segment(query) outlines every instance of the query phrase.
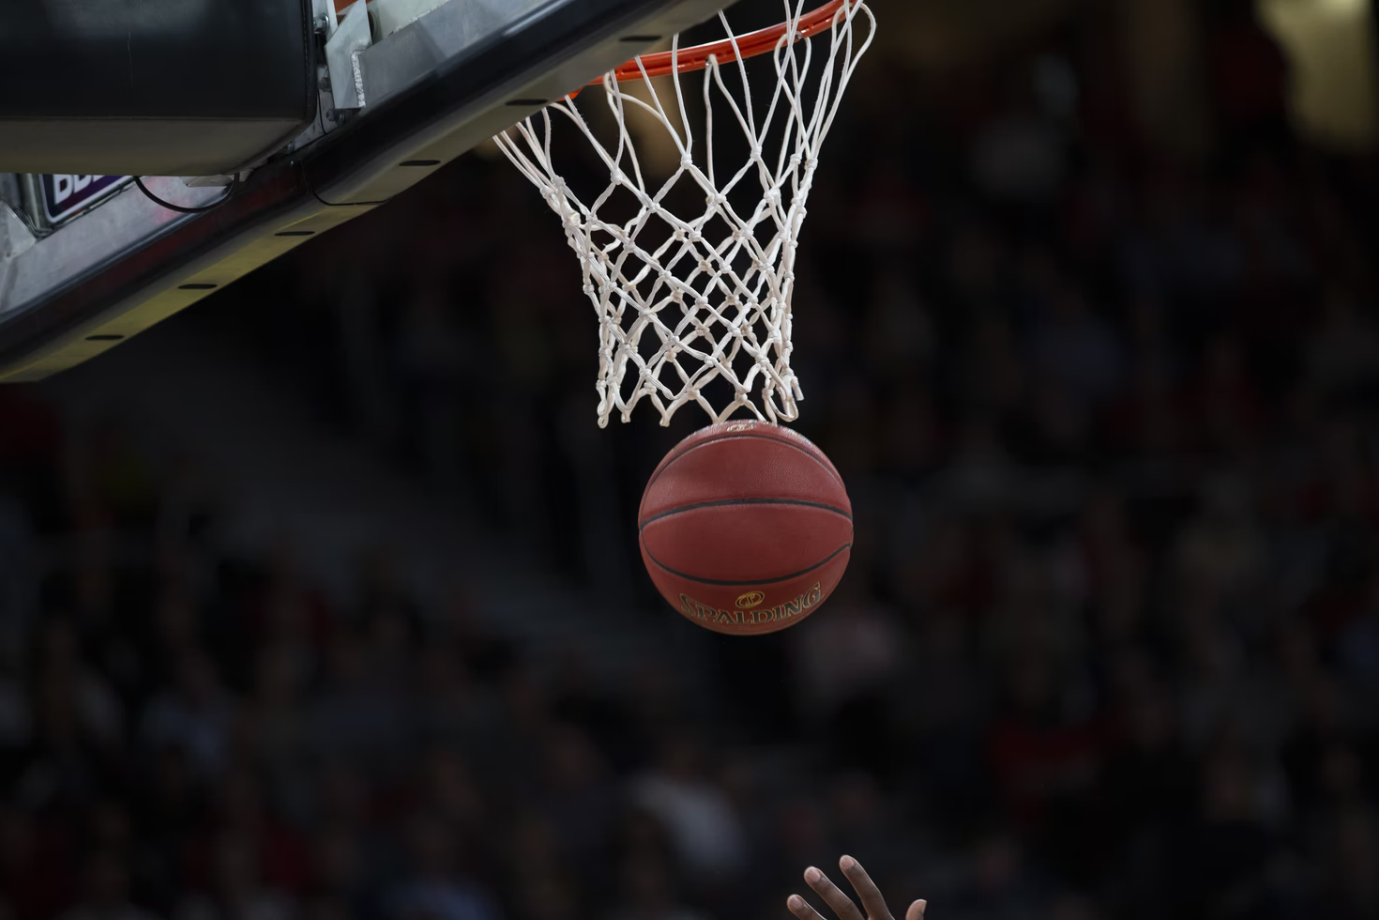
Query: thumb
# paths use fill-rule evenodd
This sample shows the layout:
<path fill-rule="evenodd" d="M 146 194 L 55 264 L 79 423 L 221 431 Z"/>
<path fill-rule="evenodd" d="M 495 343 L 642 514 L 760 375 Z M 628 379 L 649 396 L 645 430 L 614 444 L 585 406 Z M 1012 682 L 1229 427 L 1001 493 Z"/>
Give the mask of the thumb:
<path fill-rule="evenodd" d="M 927 908 L 927 900 L 920 899 L 911 904 L 906 913 L 905 920 L 923 920 L 924 915 Z"/>

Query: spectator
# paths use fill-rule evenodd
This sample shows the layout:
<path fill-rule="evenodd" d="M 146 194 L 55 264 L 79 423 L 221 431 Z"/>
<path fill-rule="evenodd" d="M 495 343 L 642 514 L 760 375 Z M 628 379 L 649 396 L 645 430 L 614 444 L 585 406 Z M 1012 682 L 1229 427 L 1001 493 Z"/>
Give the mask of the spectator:
<path fill-rule="evenodd" d="M 65 920 L 153 920 L 153 915 L 137 907 L 130 899 L 128 870 L 121 860 L 113 853 L 101 852 L 93 856 L 87 871 L 84 899 L 64 916 Z"/>
<path fill-rule="evenodd" d="M 977 920 L 982 917 L 997 920 L 1021 920 L 1042 916 L 1047 908 L 1047 900 L 1028 868 L 1021 848 L 1014 836 L 1008 833 L 996 832 L 985 837 L 976 846 L 970 875 L 951 899 L 952 916 L 961 920 Z"/>
<path fill-rule="evenodd" d="M 397 920 L 497 920 L 499 915 L 485 892 L 458 872 L 456 842 L 450 829 L 441 821 L 430 817 L 419 817 L 412 822 L 408 834 L 408 846 L 410 853 L 410 878 L 392 893 L 387 908 L 388 916 Z"/>
<path fill-rule="evenodd" d="M 227 833 L 215 845 L 213 877 L 209 892 L 189 897 L 174 914 L 181 920 L 284 920 L 292 915 L 291 902 L 265 887 L 258 875 L 258 858 L 248 840 Z"/>
<path fill-rule="evenodd" d="M 1035 329 L 1031 349 L 1042 378 L 1058 381 L 1084 404 L 1096 405 L 1106 400 L 1115 392 L 1123 359 L 1118 343 L 1111 329 L 1091 312 L 1081 292 L 1063 284 L 1054 296 L 1048 317 L 1042 320 Z"/>
<path fill-rule="evenodd" d="M 671 733 L 665 740 L 658 765 L 636 784 L 633 791 L 633 802 L 665 824 L 678 854 L 690 871 L 719 876 L 731 875 L 739 869 L 745 856 L 746 839 L 741 823 L 726 795 L 710 777 L 709 755 L 700 740 L 691 732 Z M 639 897 L 650 897 L 654 879 L 652 867 L 635 867 L 627 881 Z"/>
<path fill-rule="evenodd" d="M 1369 392 L 1379 373 L 1379 327 L 1371 316 L 1360 310 L 1355 302 L 1355 295 L 1343 289 L 1328 291 L 1322 322 L 1309 341 L 1305 355 L 1309 381 L 1312 387 L 1325 396 L 1363 395 Z"/>
<path fill-rule="evenodd" d="M 619 903 L 610 916 L 615 920 L 701 920 L 701 916 L 678 901 L 673 889 L 670 875 L 665 865 L 652 854 L 637 854 L 629 857 L 621 868 L 621 895 Z"/>
<path fill-rule="evenodd" d="M 186 751 L 195 769 L 209 778 L 219 774 L 225 765 L 233 707 L 222 686 L 213 661 L 200 650 L 188 650 L 174 666 L 175 688 L 162 693 L 150 703 L 142 729 L 145 742 L 152 749 L 172 747 Z"/>
<path fill-rule="evenodd" d="M 1253 141 L 1280 143 L 1289 138 L 1287 97 L 1291 74 L 1286 56 L 1260 20 L 1257 0 L 1228 0 L 1219 5 L 1219 24 L 1211 36 L 1208 57 L 1213 98 L 1224 136 L 1242 143 Z"/>

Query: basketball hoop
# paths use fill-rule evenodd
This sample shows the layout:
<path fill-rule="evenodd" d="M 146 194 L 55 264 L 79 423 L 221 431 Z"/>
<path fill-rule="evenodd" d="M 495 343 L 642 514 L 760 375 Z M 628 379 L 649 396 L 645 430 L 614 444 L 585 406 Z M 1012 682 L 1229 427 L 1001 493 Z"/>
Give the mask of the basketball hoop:
<path fill-rule="evenodd" d="M 617 131 L 611 146 L 602 142 L 575 102 L 589 93 L 573 93 L 494 139 L 557 214 L 584 270 L 584 288 L 600 318 L 599 424 L 604 427 L 615 410 L 625 423 L 640 400 L 651 402 L 667 426 L 677 409 L 693 401 L 718 423 L 742 409 L 769 423 L 795 420 L 803 393 L 790 365 L 795 255 L 821 148 L 855 68 L 874 38 L 875 20 L 864 0 L 834 0 L 806 14 L 803 0 L 784 0 L 787 19 L 782 25 L 738 36 L 719 13 L 727 39 L 682 50 L 676 35 L 670 51 L 636 58 L 589 86 L 602 88 Z M 598 196 L 576 196 L 552 159 L 553 112 L 561 114 L 584 136 L 608 172 L 608 186 Z M 661 183 L 648 181 L 626 118 L 639 112 L 667 134 L 679 157 L 678 167 Z M 746 162 L 726 177 L 715 166 L 715 101 L 729 109 L 749 149 Z M 752 97 L 745 60 L 771 52 L 776 85 L 765 107 Z M 703 142 L 697 150 L 681 75 L 702 69 Z M 674 190 L 687 179 L 703 197 L 697 213 L 682 217 L 672 211 Z M 670 77 L 675 99 L 668 92 L 651 83 L 655 77 Z M 716 407 L 705 389 L 712 384 L 725 395 Z M 631 196 L 632 216 L 611 214 Z M 644 82 L 649 101 L 627 92 Z M 826 37 L 827 53 L 816 53 L 813 39 Z M 736 64 L 737 79 L 725 79 L 724 64 Z"/>

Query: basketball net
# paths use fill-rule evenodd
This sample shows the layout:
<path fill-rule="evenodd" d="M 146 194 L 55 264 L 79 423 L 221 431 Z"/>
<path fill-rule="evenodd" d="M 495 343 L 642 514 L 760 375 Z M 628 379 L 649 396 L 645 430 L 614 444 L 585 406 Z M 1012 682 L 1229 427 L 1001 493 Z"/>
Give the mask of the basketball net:
<path fill-rule="evenodd" d="M 654 406 L 666 426 L 679 408 L 695 402 L 717 423 L 743 410 L 772 423 L 795 420 L 803 393 L 790 364 L 796 252 L 820 151 L 857 64 L 874 37 L 875 21 L 864 0 L 835 0 L 806 15 L 803 0 L 784 0 L 788 21 L 780 27 L 738 36 L 719 13 L 727 40 L 683 50 L 677 35 L 668 53 L 643 56 L 606 75 L 579 97 L 587 103 L 599 92 L 611 115 L 616 136 L 604 143 L 571 94 L 494 139 L 506 155 L 535 186 L 562 221 L 568 242 L 583 264 L 584 288 L 599 317 L 598 417 L 601 428 L 616 411 L 625 423 L 642 399 Z M 601 195 L 579 196 L 567 185 L 551 154 L 556 118 L 566 119 L 586 139 L 609 176 Z M 628 123 L 629 113 L 668 135 L 679 166 L 664 180 L 649 179 Z M 748 150 L 746 163 L 730 173 L 715 167 L 715 132 L 732 131 L 735 122 Z M 777 82 L 767 105 L 751 94 L 745 58 L 770 53 Z M 686 72 L 702 69 L 702 114 L 686 103 Z M 692 182 L 692 213 L 670 202 Z M 690 107 L 702 123 L 702 142 L 691 128 Z M 669 87 L 655 85 L 659 76 L 669 76 Z"/>

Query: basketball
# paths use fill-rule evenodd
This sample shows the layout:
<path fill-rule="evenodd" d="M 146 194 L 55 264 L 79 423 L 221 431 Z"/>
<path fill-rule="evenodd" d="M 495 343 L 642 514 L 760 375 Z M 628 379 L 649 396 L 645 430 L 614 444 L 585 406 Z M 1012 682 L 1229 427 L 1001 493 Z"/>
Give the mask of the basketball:
<path fill-rule="evenodd" d="M 718 632 L 740 635 L 767 634 L 793 625 L 816 611 L 839 583 L 848 563 L 853 537 L 852 507 L 840 474 L 822 451 L 802 436 L 784 428 L 757 422 L 730 422 L 707 427 L 682 441 L 658 464 L 645 489 L 638 515 L 639 542 L 644 563 L 661 596 L 692 622 Z"/>

